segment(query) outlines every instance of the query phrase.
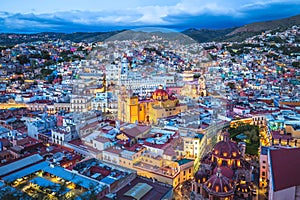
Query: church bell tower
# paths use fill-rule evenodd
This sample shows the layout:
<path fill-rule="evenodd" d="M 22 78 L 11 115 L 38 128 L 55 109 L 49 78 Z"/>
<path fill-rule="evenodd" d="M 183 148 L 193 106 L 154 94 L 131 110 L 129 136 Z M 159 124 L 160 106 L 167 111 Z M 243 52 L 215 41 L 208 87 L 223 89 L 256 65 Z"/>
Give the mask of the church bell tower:
<path fill-rule="evenodd" d="M 198 82 L 198 94 L 203 97 L 203 96 L 207 96 L 206 84 L 206 80 L 204 76 L 200 76 L 202 77 L 199 77 Z"/>

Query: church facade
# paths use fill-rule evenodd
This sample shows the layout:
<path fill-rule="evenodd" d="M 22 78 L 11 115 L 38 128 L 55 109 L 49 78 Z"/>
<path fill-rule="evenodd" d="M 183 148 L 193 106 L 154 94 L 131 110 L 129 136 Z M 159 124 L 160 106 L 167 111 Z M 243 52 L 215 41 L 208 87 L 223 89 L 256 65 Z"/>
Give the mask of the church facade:
<path fill-rule="evenodd" d="M 151 97 L 142 99 L 137 96 L 139 95 L 130 94 L 130 92 L 123 88 L 118 96 L 118 119 L 124 122 L 134 123 L 138 122 L 140 123 L 153 124 L 157 123 L 158 119 L 176 115 L 187 110 L 187 105 L 183 104 L 180 104 L 178 99 L 173 95 L 168 94 L 166 90 L 164 90 L 162 86 L 159 86 L 157 90 L 153 92 Z"/>

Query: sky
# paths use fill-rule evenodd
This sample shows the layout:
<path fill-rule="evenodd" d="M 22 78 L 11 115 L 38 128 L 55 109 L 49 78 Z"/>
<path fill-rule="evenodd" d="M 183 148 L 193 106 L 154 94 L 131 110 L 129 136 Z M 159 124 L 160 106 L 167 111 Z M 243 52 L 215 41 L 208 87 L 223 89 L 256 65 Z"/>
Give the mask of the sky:
<path fill-rule="evenodd" d="M 219 29 L 239 26 L 253 22 L 271 20 L 288 17 L 300 14 L 300 0 L 126 0 L 41 0 L 0 0 L 0 32 L 17 32 L 22 33 L 45 32 L 86 32 L 107 31 L 127 29 L 143 27 L 157 27 L 168 28 L 178 30 L 184 30 L 190 28 L 198 28 Z"/>

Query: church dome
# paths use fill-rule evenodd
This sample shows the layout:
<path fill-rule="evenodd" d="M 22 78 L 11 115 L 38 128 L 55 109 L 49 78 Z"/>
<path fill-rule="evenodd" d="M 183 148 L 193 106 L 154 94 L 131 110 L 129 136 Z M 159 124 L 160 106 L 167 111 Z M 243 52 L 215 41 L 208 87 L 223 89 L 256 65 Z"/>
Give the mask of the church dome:
<path fill-rule="evenodd" d="M 234 192 L 233 187 L 229 179 L 226 177 L 222 175 L 221 170 L 222 169 L 218 168 L 217 173 L 209 178 L 207 182 L 204 185 L 204 189 L 210 194 L 212 194 L 216 196 L 223 197 L 229 196 L 233 194 Z"/>
<path fill-rule="evenodd" d="M 162 85 L 160 85 L 153 93 L 152 97 L 154 98 L 152 99 L 159 100 L 167 100 L 169 96 L 169 95 L 166 90 L 163 89 Z"/>
<path fill-rule="evenodd" d="M 229 140 L 225 140 L 227 141 L 221 141 L 217 143 L 214 147 L 212 152 L 213 156 L 218 157 L 216 158 L 233 159 L 239 159 L 241 156 L 238 146 L 236 143 Z"/>
<path fill-rule="evenodd" d="M 195 182 L 200 183 L 205 183 L 208 179 L 208 174 L 203 170 L 198 170 L 195 175 L 194 178 L 195 178 Z"/>
<path fill-rule="evenodd" d="M 228 167 L 226 166 L 222 166 L 219 168 L 221 171 L 223 176 L 224 176 L 229 179 L 232 179 L 234 175 L 234 171 Z M 216 167 L 213 171 L 214 174 L 216 174 L 218 169 L 218 167 Z"/>

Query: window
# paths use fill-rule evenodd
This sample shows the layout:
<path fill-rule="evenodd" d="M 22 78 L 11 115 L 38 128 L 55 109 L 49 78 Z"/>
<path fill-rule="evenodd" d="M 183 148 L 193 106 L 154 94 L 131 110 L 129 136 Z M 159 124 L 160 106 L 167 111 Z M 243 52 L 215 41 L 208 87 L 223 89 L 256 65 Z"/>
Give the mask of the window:
<path fill-rule="evenodd" d="M 183 175 L 185 176 L 186 175 L 186 171 L 184 171 Z"/>
<path fill-rule="evenodd" d="M 265 176 L 265 172 L 262 172 L 262 176 Z"/>
<path fill-rule="evenodd" d="M 222 160 L 222 166 L 227 166 L 227 161 L 226 160 Z"/>
<path fill-rule="evenodd" d="M 189 173 L 191 173 L 191 169 L 189 169 Z"/>
<path fill-rule="evenodd" d="M 264 163 L 266 163 L 265 159 L 263 162 Z"/>

